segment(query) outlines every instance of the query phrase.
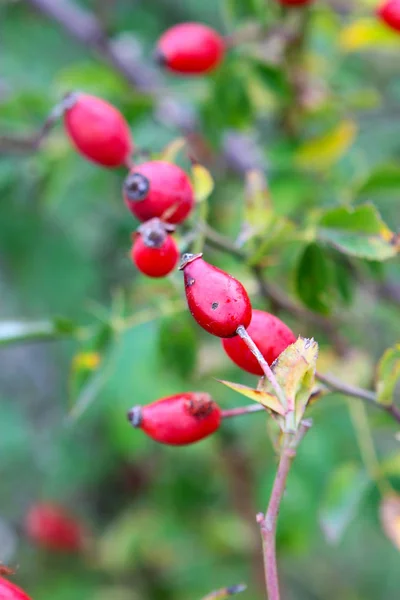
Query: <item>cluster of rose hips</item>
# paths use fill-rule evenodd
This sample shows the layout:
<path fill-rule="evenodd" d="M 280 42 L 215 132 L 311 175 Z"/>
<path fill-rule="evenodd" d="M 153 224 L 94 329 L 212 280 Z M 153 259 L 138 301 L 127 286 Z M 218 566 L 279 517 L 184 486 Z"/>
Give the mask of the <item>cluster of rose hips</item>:
<path fill-rule="evenodd" d="M 201 255 L 185 254 L 179 267 L 184 273 L 185 291 L 189 309 L 198 324 L 211 334 L 220 337 L 224 351 L 235 364 L 252 375 L 263 376 L 263 371 L 258 361 L 238 333 L 239 328 L 245 329 L 270 366 L 284 350 L 296 340 L 294 334 L 280 319 L 264 311 L 252 309 L 248 295 L 242 284 L 230 275 L 203 260 Z M 179 259 L 179 250 L 171 234 L 176 226 L 186 220 L 194 205 L 194 193 L 189 179 L 185 172 L 176 165 L 162 161 L 151 161 L 132 167 L 124 183 L 123 196 L 128 209 L 142 222 L 135 234 L 131 255 L 138 269 L 150 277 L 163 277 L 175 268 Z M 72 93 L 64 101 L 63 106 L 66 131 L 77 150 L 89 160 L 106 167 L 129 166 L 134 146 L 128 125 L 119 111 L 102 99 L 84 94 Z M 133 426 L 141 428 L 149 437 L 164 444 L 181 445 L 194 443 L 214 433 L 220 426 L 224 413 L 206 392 L 187 392 L 161 399 L 146 406 L 136 406 L 129 411 L 128 418 Z M 225 51 L 225 40 L 211 28 L 197 23 L 185 23 L 171 28 L 159 40 L 156 56 L 158 62 L 171 71 L 188 75 L 204 74 L 215 68 L 222 61 Z M 86 548 L 87 529 L 59 505 L 45 503 L 33 506 L 26 517 L 25 534 L 37 545 L 50 551 L 79 552 Z M 400 0 L 385 0 L 376 13 L 392 29 L 400 32 Z M 7 568 L 0 567 L 0 600 L 30 600 L 24 591 L 2 576 L 11 574 Z M 277 0 L 281 5 L 298 6 L 310 4 L 315 0 Z"/>

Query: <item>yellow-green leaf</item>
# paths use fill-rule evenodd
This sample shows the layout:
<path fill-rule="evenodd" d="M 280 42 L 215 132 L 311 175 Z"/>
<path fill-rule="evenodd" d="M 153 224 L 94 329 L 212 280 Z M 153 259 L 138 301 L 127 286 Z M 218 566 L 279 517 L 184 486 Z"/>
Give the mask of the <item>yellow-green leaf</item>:
<path fill-rule="evenodd" d="M 263 390 L 258 390 L 244 385 L 223 380 L 217 380 L 221 383 L 225 385 L 231 389 L 248 398 L 263 405 L 268 409 L 273 411 L 283 416 L 284 414 L 284 410 L 277 398 L 274 395 Z"/>
<path fill-rule="evenodd" d="M 397 33 L 396 33 L 376 18 L 362 18 L 350 24 L 342 30 L 339 39 L 339 44 L 342 49 L 347 52 L 354 52 L 362 49 L 396 47 L 400 48 L 400 39 Z"/>
<path fill-rule="evenodd" d="M 247 226 L 256 231 L 265 226 L 266 222 L 271 218 L 272 212 L 272 207 L 271 198 L 266 179 L 262 171 L 256 170 L 251 170 L 246 173 L 245 193 L 245 221 Z"/>
<path fill-rule="evenodd" d="M 91 371 L 96 369 L 100 363 L 101 359 L 99 352 L 80 352 L 73 357 L 72 364 L 72 369 L 75 371 L 79 371 L 84 370 Z"/>
<path fill-rule="evenodd" d="M 394 493 L 390 493 L 383 498 L 380 507 L 380 518 L 383 529 L 386 535 L 392 542 L 397 549 L 400 550 L 400 495 Z"/>
<path fill-rule="evenodd" d="M 160 154 L 160 160 L 168 162 L 174 163 L 179 152 L 185 147 L 186 141 L 184 138 L 176 138 L 169 143 L 162 151 Z"/>
<path fill-rule="evenodd" d="M 357 131 L 357 127 L 354 121 L 347 119 L 340 122 L 335 128 L 324 134 L 306 141 L 298 150 L 296 154 L 296 160 L 299 166 L 311 170 L 323 170 L 329 168 L 341 159 L 346 153 L 352 144 L 356 136 Z"/>
<path fill-rule="evenodd" d="M 393 348 L 386 350 L 379 363 L 377 369 L 376 387 L 377 395 L 377 402 L 386 406 L 390 406 L 393 402 L 393 397 L 396 385 L 400 377 L 400 343 Z"/>
<path fill-rule="evenodd" d="M 199 203 L 205 201 L 211 194 L 214 188 L 214 181 L 209 171 L 203 166 L 199 164 L 192 165 L 192 182 L 194 190 L 196 201 Z"/>
<path fill-rule="evenodd" d="M 315 379 L 316 363 L 318 355 L 318 345 L 315 340 L 299 337 L 297 341 L 285 349 L 273 364 L 272 367 L 277 380 L 284 392 L 288 401 L 288 409 L 295 410 L 296 424 L 300 423 L 315 383 Z M 270 384 L 266 381 L 265 385 L 269 392 L 271 392 Z"/>

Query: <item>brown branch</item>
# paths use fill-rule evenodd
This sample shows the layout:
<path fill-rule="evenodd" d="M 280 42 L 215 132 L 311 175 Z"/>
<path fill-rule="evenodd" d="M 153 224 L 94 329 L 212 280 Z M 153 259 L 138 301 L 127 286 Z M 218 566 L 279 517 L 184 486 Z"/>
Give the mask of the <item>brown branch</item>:
<path fill-rule="evenodd" d="M 400 423 L 400 410 L 395 404 L 388 405 L 384 405 L 378 402 L 376 393 L 344 383 L 332 376 L 316 373 L 317 379 L 327 386 L 331 390 L 351 397 L 358 398 L 365 401 L 388 414 L 398 422 Z"/>
<path fill-rule="evenodd" d="M 127 58 L 108 38 L 101 25 L 100 21 L 92 14 L 69 0 L 24 0 L 30 5 L 49 18 L 59 23 L 68 34 L 90 49 L 98 53 L 104 60 L 110 64 L 132 85 L 138 90 L 145 93 L 154 92 L 162 87 L 158 73 L 131 57 Z"/>

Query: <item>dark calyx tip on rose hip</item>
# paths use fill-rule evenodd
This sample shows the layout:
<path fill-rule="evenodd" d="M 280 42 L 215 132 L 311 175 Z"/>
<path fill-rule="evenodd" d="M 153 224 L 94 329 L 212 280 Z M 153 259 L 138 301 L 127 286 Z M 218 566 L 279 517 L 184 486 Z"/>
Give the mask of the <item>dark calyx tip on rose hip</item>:
<path fill-rule="evenodd" d="M 161 248 L 163 245 L 167 237 L 169 229 L 159 218 L 154 218 L 144 223 L 138 228 L 138 232 L 141 234 L 143 241 L 147 247 L 152 248 Z"/>
<path fill-rule="evenodd" d="M 128 412 L 127 417 L 132 426 L 136 428 L 140 427 L 142 422 L 142 407 L 139 405 L 134 407 Z"/>
<path fill-rule="evenodd" d="M 153 59 L 156 64 L 161 67 L 165 67 L 166 65 L 166 58 L 164 54 L 161 50 L 160 48 L 156 48 L 153 53 Z"/>
<path fill-rule="evenodd" d="M 178 268 L 180 269 L 178 270 L 184 270 L 185 267 L 190 263 L 197 259 L 202 257 L 203 253 L 194 254 L 188 253 L 186 253 L 182 255 L 180 264 Z"/>
<path fill-rule="evenodd" d="M 150 185 L 149 180 L 140 173 L 131 173 L 126 177 L 124 184 L 124 190 L 128 199 L 131 201 L 140 201 L 144 199 L 147 195 L 149 191 Z"/>

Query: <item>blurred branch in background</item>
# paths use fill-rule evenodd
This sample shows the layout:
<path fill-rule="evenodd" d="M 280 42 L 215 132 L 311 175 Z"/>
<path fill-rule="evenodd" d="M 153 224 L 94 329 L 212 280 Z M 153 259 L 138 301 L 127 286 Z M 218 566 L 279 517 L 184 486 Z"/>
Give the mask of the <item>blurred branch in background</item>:
<path fill-rule="evenodd" d="M 132 51 L 132 36 L 127 40 L 111 41 L 104 28 L 104 18 L 99 19 L 93 14 L 69 0 L 25 0 L 27 4 L 38 10 L 47 17 L 57 22 L 71 36 L 87 47 L 115 69 L 126 81 L 138 91 L 153 97 L 155 101 L 154 115 L 161 121 L 180 130 L 188 142 L 190 155 L 193 160 L 218 169 L 227 167 L 242 175 L 251 167 L 260 167 L 261 157 L 246 135 L 235 135 L 234 143 L 224 143 L 223 156 L 216 157 L 211 151 L 209 145 L 198 131 L 195 117 L 188 109 L 169 96 L 160 73 L 137 56 L 137 50 Z M 37 148 L 37 137 L 20 139 L 2 135 L 0 139 L 0 151 L 30 151 Z M 231 136 L 227 135 L 227 142 Z"/>

